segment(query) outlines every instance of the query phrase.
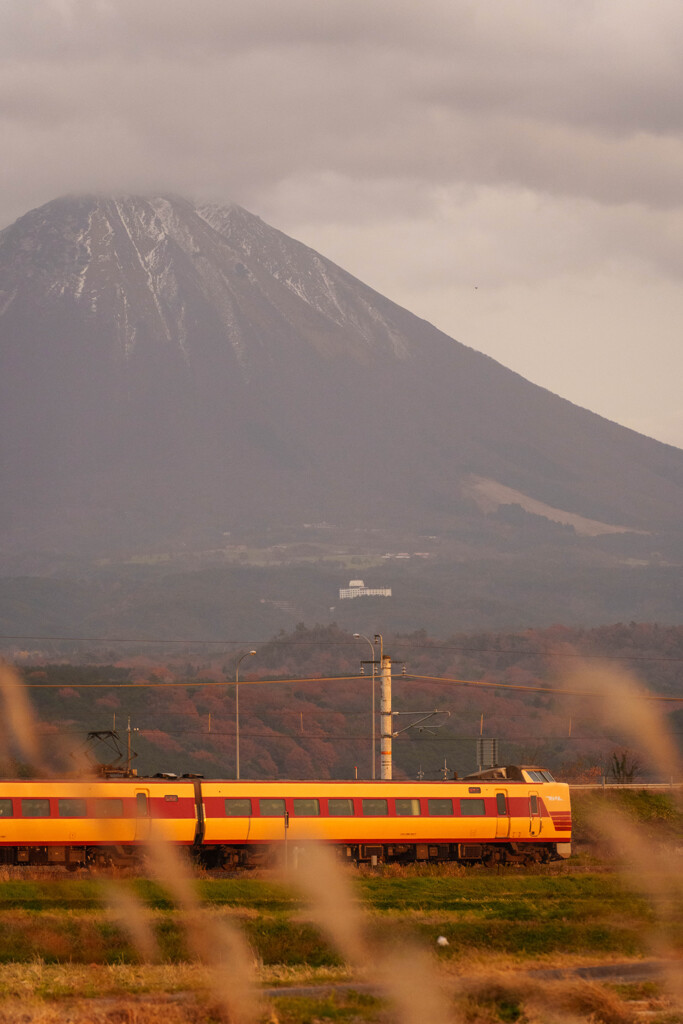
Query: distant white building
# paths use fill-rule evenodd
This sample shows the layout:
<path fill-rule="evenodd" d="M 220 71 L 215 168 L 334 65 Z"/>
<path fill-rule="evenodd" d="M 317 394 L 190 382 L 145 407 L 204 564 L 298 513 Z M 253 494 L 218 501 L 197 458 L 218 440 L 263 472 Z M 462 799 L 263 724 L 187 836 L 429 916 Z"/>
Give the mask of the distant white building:
<path fill-rule="evenodd" d="M 392 597 L 392 592 L 391 588 L 373 588 L 365 587 L 363 580 L 350 580 L 348 588 L 339 588 L 339 599 L 347 599 L 366 596 Z"/>

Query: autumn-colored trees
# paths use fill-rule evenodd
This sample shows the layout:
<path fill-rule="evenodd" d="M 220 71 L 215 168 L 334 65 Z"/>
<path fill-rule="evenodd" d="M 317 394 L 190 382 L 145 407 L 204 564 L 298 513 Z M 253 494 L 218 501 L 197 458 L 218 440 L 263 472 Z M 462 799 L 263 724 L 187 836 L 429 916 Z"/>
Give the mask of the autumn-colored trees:
<path fill-rule="evenodd" d="M 443 728 L 401 732 L 394 742 L 394 774 L 437 776 L 445 761 L 461 773 L 475 768 L 476 741 L 480 735 L 498 738 L 501 761 L 544 761 L 551 769 L 580 777 L 610 775 L 647 774 L 648 767 L 639 751 L 631 751 L 626 762 L 620 757 L 626 741 L 608 721 L 600 720 L 586 697 L 559 695 L 563 672 L 587 658 L 635 673 L 652 692 L 683 696 L 679 679 L 683 660 L 683 627 L 623 623 L 593 629 L 553 628 L 512 633 L 455 634 L 447 639 L 430 638 L 423 632 L 384 637 L 384 648 L 397 667 L 404 662 L 407 674 L 393 677 L 393 710 L 405 712 L 435 709 L 451 712 Z M 242 650 L 198 646 L 147 657 L 122 651 L 115 665 L 58 665 L 37 659 L 22 671 L 26 682 L 50 685 L 29 691 L 51 757 L 57 762 L 91 730 L 116 727 L 123 735 L 130 715 L 139 771 L 198 771 L 210 776 L 231 775 L 234 770 L 235 709 L 234 666 Z M 257 777 L 354 777 L 369 777 L 371 764 L 371 675 L 359 675 L 360 661 L 368 658 L 368 646 L 335 626 L 299 627 L 257 645 L 257 656 L 243 663 L 240 675 L 240 743 L 242 772 Z M 396 731 L 410 723 L 410 716 L 402 716 Z"/>

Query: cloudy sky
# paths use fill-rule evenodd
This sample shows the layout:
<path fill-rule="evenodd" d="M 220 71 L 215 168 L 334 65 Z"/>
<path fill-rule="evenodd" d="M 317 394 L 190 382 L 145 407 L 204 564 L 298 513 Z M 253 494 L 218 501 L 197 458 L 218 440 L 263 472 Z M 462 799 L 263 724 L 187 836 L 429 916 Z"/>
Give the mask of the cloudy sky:
<path fill-rule="evenodd" d="M 0 169 L 0 226 L 58 195 L 83 191 L 163 191 L 236 202 L 336 261 L 362 280 L 453 336 L 564 397 L 667 443 L 683 445 L 683 4 L 678 0 L 5 0 L 0 5 L 0 115 L 4 151 Z"/>

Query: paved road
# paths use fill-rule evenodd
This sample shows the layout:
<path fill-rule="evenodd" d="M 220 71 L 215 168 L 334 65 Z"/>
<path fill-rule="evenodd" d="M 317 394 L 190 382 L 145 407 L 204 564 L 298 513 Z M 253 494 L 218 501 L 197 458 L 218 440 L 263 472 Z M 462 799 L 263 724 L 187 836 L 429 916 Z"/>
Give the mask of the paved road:
<path fill-rule="evenodd" d="M 565 978 L 581 978 L 589 980 L 604 980 L 630 982 L 649 980 L 665 973 L 668 969 L 681 971 L 682 961 L 662 961 L 648 960 L 633 962 L 593 965 L 551 969 L 534 969 L 516 972 L 518 977 L 523 972 L 530 977 L 545 980 L 557 980 Z M 262 994 L 268 997 L 296 997 L 323 998 L 336 992 L 352 991 L 381 996 L 383 992 L 379 986 L 368 983 L 343 982 L 317 985 L 268 988 L 260 989 Z"/>

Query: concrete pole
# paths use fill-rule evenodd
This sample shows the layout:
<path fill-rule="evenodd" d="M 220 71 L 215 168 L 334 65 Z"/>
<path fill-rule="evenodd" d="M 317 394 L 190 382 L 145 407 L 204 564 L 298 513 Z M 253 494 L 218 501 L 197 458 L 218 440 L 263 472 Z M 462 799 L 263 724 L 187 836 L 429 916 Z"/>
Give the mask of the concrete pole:
<path fill-rule="evenodd" d="M 381 682 L 380 705 L 380 779 L 385 780 L 392 780 L 392 712 L 391 689 L 391 657 L 383 654 L 381 660 L 380 678 Z"/>

